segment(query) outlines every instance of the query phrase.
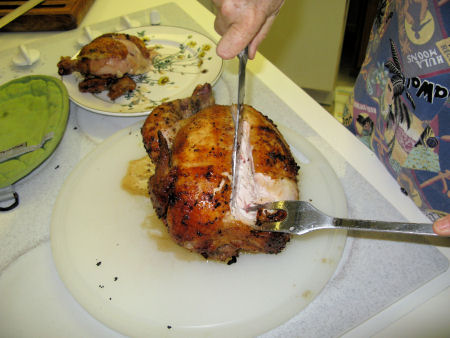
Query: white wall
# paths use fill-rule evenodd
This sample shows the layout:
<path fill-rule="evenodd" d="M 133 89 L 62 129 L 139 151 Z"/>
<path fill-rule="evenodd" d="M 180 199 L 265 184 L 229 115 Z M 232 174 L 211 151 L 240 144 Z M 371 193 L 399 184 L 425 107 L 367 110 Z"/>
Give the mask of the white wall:
<path fill-rule="evenodd" d="M 321 103 L 330 104 L 332 103 L 335 84 L 338 73 L 348 5 L 349 0 L 286 0 L 277 19 L 268 35 L 258 50 L 296 83 Z M 209 9 L 213 9 L 210 0 L 198 0 Z"/>

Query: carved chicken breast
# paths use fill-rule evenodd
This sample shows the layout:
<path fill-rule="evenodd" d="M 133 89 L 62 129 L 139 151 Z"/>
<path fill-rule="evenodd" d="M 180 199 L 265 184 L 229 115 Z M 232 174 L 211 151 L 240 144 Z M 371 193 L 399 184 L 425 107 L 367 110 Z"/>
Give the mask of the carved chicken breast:
<path fill-rule="evenodd" d="M 121 33 L 108 33 L 98 37 L 88 44 L 83 47 L 75 59 L 67 56 L 61 58 L 58 64 L 58 73 L 61 75 L 68 75 L 75 71 L 85 76 L 85 80 L 79 83 L 79 87 L 80 91 L 85 92 L 98 93 L 104 90 L 109 90 L 109 98 L 115 99 L 126 93 L 135 89 L 136 84 L 128 75 L 136 75 L 145 73 L 151 70 L 153 57 L 157 54 L 153 50 L 146 47 L 144 42 L 139 38 L 135 36 Z"/>
<path fill-rule="evenodd" d="M 152 159 L 156 161 L 156 170 L 149 182 L 149 193 L 158 216 L 164 221 L 171 236 L 178 244 L 207 258 L 223 261 L 234 261 L 241 251 L 252 253 L 279 253 L 289 240 L 289 235 L 280 233 L 260 232 L 253 229 L 250 225 L 255 222 L 256 215 L 248 212 L 247 207 L 256 203 L 285 199 L 298 199 L 297 177 L 298 167 L 285 141 L 272 121 L 250 106 L 244 105 L 243 115 L 245 132 L 239 157 L 241 169 L 238 192 L 238 202 L 231 203 L 231 162 L 234 132 L 234 124 L 230 106 L 216 105 L 209 100 L 206 108 L 191 111 L 184 119 L 180 113 L 173 113 L 174 129 L 170 129 L 173 124 L 161 124 L 160 112 L 156 111 L 157 116 L 149 115 L 142 128 L 144 143 Z M 194 93 L 207 92 L 206 87 L 198 87 Z"/>

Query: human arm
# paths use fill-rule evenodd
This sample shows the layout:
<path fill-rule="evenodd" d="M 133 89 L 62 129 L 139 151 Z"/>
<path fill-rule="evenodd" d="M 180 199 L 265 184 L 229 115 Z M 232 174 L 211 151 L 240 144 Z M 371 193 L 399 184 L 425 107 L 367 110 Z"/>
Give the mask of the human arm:
<path fill-rule="evenodd" d="M 280 9 L 285 0 L 212 0 L 217 9 L 217 14 L 214 25 L 215 29 L 222 37 L 217 46 L 217 54 L 224 59 L 230 59 L 234 57 L 248 45 L 249 49 L 249 59 L 255 58 L 257 48 L 269 31 Z"/>

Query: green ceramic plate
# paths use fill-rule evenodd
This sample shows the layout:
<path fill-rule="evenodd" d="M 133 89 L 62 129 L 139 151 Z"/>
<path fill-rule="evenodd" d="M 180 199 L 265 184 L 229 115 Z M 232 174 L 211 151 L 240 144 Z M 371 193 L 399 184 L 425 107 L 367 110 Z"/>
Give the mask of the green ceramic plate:
<path fill-rule="evenodd" d="M 67 90 L 60 80 L 50 76 L 36 75 L 18 78 L 0 86 L 0 188 L 11 185 L 25 176 L 35 169 L 53 153 L 63 136 L 67 123 L 69 108 L 69 100 Z M 11 154 L 18 150 L 24 150 L 36 149 L 10 159 Z"/>

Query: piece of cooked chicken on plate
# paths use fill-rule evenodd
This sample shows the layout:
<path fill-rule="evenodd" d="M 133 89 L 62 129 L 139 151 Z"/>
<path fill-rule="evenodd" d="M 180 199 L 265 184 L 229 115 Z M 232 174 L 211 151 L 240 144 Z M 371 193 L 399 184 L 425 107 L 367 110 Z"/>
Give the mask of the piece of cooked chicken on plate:
<path fill-rule="evenodd" d="M 152 69 L 153 59 L 157 54 L 152 48 L 147 48 L 143 40 L 138 37 L 132 35 L 120 33 L 107 33 L 98 37 L 82 48 L 75 58 L 67 56 L 61 58 L 57 65 L 59 75 L 68 75 L 76 71 L 84 76 L 84 80 L 79 83 L 79 90 L 82 92 L 99 93 L 108 89 L 108 97 L 113 100 L 135 89 L 137 85 L 130 76 L 146 73 Z"/>

